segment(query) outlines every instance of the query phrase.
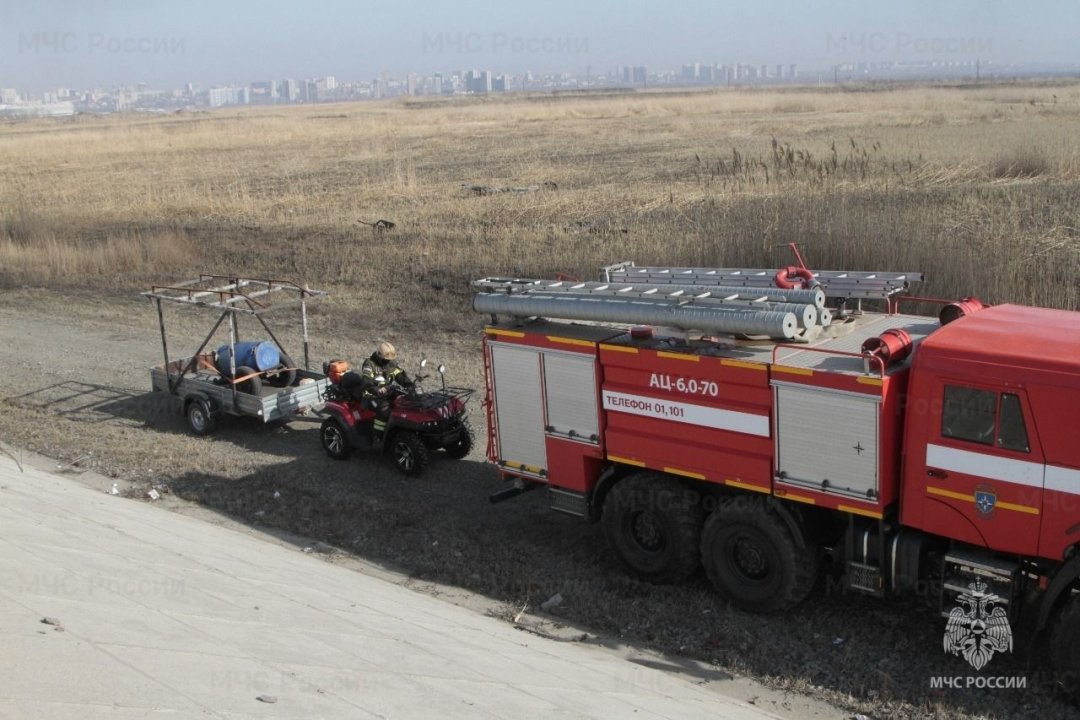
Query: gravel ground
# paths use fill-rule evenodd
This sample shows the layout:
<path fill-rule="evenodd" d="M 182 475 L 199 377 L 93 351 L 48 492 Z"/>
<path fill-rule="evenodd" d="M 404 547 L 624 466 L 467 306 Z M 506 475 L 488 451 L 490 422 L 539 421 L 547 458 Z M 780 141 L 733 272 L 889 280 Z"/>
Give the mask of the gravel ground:
<path fill-rule="evenodd" d="M 405 481 L 381 458 L 361 455 L 343 463 L 330 460 L 319 447 L 316 424 L 300 422 L 274 430 L 246 420 L 229 422 L 212 438 L 193 438 L 162 397 L 148 393 L 148 365 L 161 361 L 155 315 L 146 303 L 24 289 L 0 294 L 0 439 L 10 448 L 24 448 L 54 458 L 73 473 L 85 468 L 126 481 L 140 497 L 151 486 L 257 527 L 284 530 L 316 539 L 367 560 L 401 569 L 429 591 L 453 585 L 495 600 L 496 613 L 510 621 L 526 606 L 533 609 L 558 593 L 563 601 L 545 612 L 559 621 L 677 656 L 705 661 L 724 671 L 750 676 L 781 692 L 825 700 L 853 715 L 882 718 L 1078 717 L 1080 713 L 1052 688 L 1047 669 L 1019 654 L 994 657 L 991 676 L 1026 676 L 1029 689 L 930 689 L 931 676 L 969 676 L 967 664 L 942 652 L 943 619 L 912 601 L 880 601 L 843 592 L 824 578 L 809 599 L 792 613 L 763 617 L 731 609 L 719 600 L 701 575 L 677 587 L 657 587 L 626 577 L 606 547 L 599 528 L 547 510 L 539 492 L 493 507 L 486 497 L 502 485 L 479 447 L 464 461 L 436 460 L 423 478 Z M 482 388 L 477 317 L 474 332 L 440 332 L 417 328 L 392 338 L 406 357 L 427 356 L 448 362 L 453 383 Z M 347 356 L 359 361 L 369 350 L 361 326 L 315 342 L 313 357 Z M 191 350 L 209 326 L 197 313 L 170 315 L 172 351 Z M 478 398 L 472 401 L 473 424 L 483 438 L 483 419 Z M 325 318 L 316 318 L 314 334 L 322 339 L 331 335 Z"/>

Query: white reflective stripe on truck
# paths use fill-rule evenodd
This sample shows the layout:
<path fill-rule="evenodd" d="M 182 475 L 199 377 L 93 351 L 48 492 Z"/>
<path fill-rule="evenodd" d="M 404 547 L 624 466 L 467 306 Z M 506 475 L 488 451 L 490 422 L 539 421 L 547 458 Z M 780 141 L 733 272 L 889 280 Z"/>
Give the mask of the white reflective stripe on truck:
<path fill-rule="evenodd" d="M 659 419 L 766 437 L 770 434 L 769 416 L 735 411 L 664 399 L 603 390 L 603 406 L 606 410 L 632 414 Z"/>

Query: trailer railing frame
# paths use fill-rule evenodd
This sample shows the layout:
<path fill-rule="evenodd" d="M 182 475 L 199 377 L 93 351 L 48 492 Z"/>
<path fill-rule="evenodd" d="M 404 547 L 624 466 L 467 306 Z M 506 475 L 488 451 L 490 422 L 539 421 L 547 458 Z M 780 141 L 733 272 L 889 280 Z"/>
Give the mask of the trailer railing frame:
<path fill-rule="evenodd" d="M 266 312 L 286 306 L 300 304 L 303 341 L 304 370 L 310 370 L 310 347 L 307 312 L 307 300 L 325 296 L 329 294 L 289 280 L 266 278 L 251 278 L 234 275 L 204 274 L 195 279 L 171 285 L 155 285 L 141 294 L 156 305 L 165 367 L 167 374 L 170 363 L 162 302 L 169 302 L 222 312 L 213 327 L 177 376 L 168 375 L 169 393 L 175 393 L 186 375 L 194 370 L 199 357 L 227 317 L 229 321 L 230 377 L 236 378 L 235 346 L 238 341 L 238 316 L 242 314 L 255 317 L 281 351 L 288 354 L 283 346 L 262 316 Z M 237 382 L 232 382 L 232 391 L 234 399 L 238 391 Z"/>

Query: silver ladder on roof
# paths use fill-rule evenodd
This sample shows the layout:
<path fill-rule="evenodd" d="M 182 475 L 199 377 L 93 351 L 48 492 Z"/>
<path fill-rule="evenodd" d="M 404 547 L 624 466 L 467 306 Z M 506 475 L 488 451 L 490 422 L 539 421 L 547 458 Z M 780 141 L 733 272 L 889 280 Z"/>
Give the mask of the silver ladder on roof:
<path fill-rule="evenodd" d="M 822 309 L 825 303 L 825 293 L 819 288 L 807 290 L 758 287 L 747 287 L 708 285 L 633 283 L 597 281 L 556 280 L 490 277 L 472 281 L 472 287 L 489 292 L 502 291 L 508 293 L 541 292 L 663 299 L 667 299 L 682 303 L 708 299 L 736 304 L 765 305 L 772 303 L 809 304 Z"/>
<path fill-rule="evenodd" d="M 474 310 L 495 316 L 502 314 L 518 318 L 541 317 L 629 324 L 651 324 L 716 333 L 769 337 L 784 340 L 807 340 L 831 322 L 832 314 L 824 305 L 825 297 L 821 290 L 783 290 L 776 288 L 736 288 L 712 286 L 662 285 L 492 277 L 473 281 L 472 286 L 479 291 L 472 302 Z"/>
<path fill-rule="evenodd" d="M 760 288 L 775 288 L 774 281 L 777 269 L 711 268 L 649 266 L 638 267 L 632 262 L 622 262 L 603 268 L 601 272 L 602 280 L 609 282 L 630 283 L 647 283 L 651 285 L 664 285 L 681 284 L 697 286 L 720 285 L 727 287 Z M 818 281 L 828 297 L 840 299 L 874 299 L 887 300 L 908 290 L 911 283 L 924 281 L 924 274 L 915 272 L 843 271 L 813 270 L 814 278 Z"/>

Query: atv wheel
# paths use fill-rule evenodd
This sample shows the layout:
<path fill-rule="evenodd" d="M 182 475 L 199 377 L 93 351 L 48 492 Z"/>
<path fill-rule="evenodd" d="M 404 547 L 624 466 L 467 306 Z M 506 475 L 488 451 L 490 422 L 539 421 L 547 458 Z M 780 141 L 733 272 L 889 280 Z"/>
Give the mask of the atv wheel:
<path fill-rule="evenodd" d="M 323 422 L 320 431 L 320 438 L 324 449 L 330 457 L 336 460 L 344 460 L 349 458 L 353 452 L 344 429 L 339 421 L 333 418 L 329 418 Z"/>
<path fill-rule="evenodd" d="M 452 459 L 461 459 L 468 455 L 472 448 L 474 441 L 474 436 L 471 427 L 467 425 L 463 425 L 460 434 L 456 440 L 444 446 L 445 451 L 448 457 Z"/>
<path fill-rule="evenodd" d="M 185 414 L 190 428 L 195 435 L 204 436 L 213 433 L 217 424 L 216 419 L 211 412 L 207 401 L 196 398 L 189 401 Z"/>
<path fill-rule="evenodd" d="M 390 453 L 395 465 L 400 472 L 407 476 L 414 477 L 420 475 L 428 464 L 429 456 L 426 446 L 416 433 L 409 431 L 402 431 L 395 435 L 390 445 Z"/>

